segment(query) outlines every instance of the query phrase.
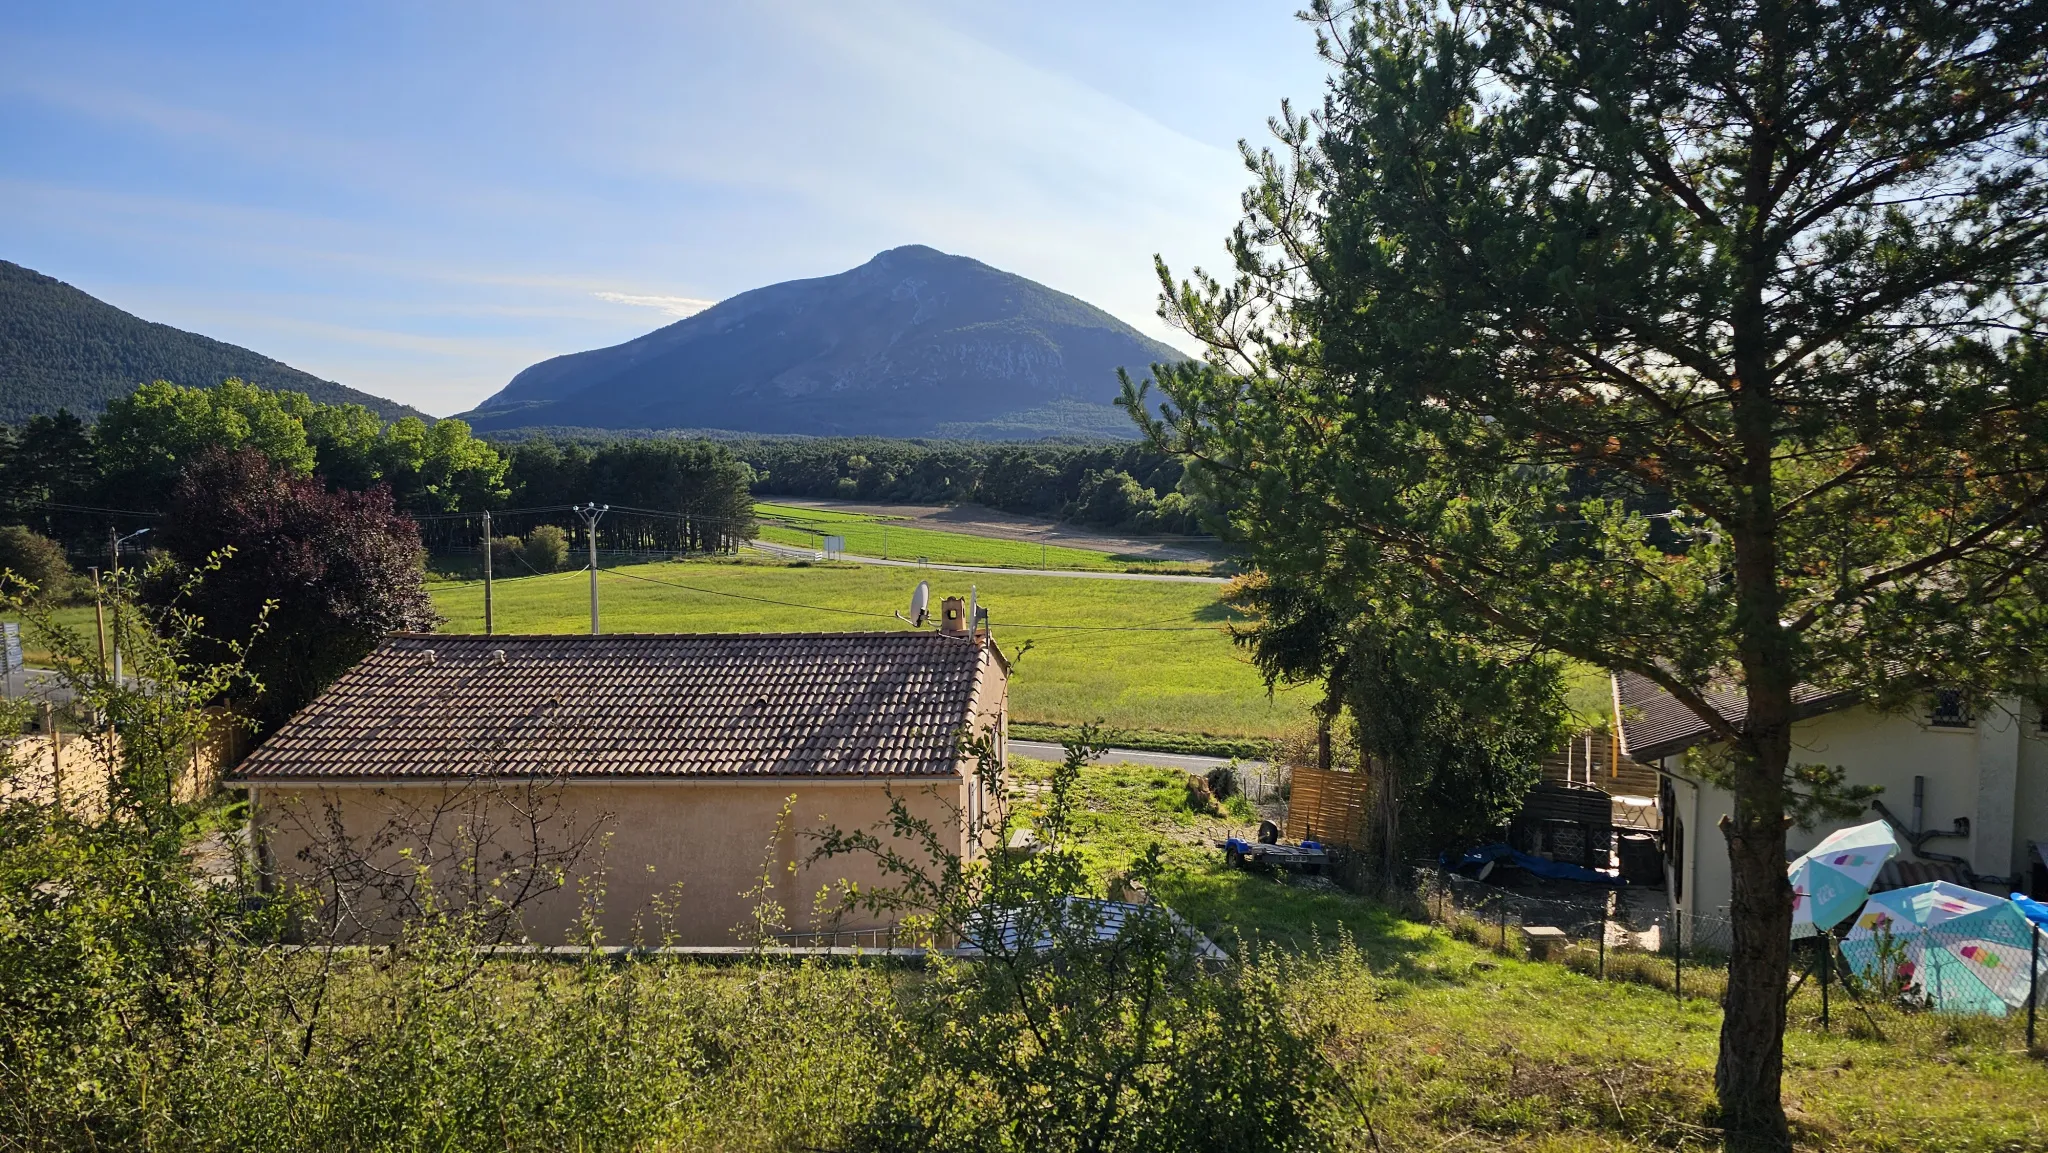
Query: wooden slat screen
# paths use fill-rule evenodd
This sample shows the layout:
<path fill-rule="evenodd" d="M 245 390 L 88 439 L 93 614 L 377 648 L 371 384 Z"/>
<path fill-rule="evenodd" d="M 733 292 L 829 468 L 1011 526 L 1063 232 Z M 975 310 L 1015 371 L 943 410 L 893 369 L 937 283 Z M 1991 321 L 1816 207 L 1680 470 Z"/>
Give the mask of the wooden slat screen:
<path fill-rule="evenodd" d="M 1562 783 L 1588 783 L 1612 794 L 1657 796 L 1659 782 L 1656 771 L 1623 755 L 1617 756 L 1610 736 L 1597 732 L 1582 732 L 1570 737 L 1566 747 L 1557 750 L 1541 762 L 1542 779 Z M 1588 761 L 1588 737 L 1591 742 L 1590 781 Z"/>
<path fill-rule="evenodd" d="M 1369 800 L 1369 777 L 1362 773 L 1340 772 L 1296 766 L 1293 771 L 1285 833 L 1289 840 L 1314 840 L 1327 845 L 1357 848 L 1363 846 Z"/>

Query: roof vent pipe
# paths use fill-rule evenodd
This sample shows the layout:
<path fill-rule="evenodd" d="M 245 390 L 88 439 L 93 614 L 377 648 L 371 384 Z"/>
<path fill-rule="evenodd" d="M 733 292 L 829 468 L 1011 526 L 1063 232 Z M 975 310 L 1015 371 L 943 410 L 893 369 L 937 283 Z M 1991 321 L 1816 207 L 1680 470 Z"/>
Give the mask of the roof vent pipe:
<path fill-rule="evenodd" d="M 429 665 L 433 665 L 437 663 L 437 655 L 435 649 L 423 649 L 421 653 L 424 663 Z"/>
<path fill-rule="evenodd" d="M 491 653 L 492 663 L 497 666 L 503 667 L 508 664 L 508 658 L 506 650 L 502 649 L 494 649 Z"/>

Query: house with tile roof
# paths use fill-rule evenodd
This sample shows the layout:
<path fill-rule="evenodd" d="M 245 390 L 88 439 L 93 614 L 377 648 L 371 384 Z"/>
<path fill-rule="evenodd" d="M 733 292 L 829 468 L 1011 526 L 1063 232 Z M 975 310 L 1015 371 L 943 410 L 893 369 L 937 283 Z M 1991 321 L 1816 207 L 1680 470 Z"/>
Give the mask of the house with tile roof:
<path fill-rule="evenodd" d="M 877 868 L 849 856 L 811 863 L 814 830 L 873 828 L 899 799 L 936 831 L 947 851 L 973 856 L 966 829 L 997 803 L 962 750 L 963 737 L 988 736 L 1005 752 L 1008 664 L 986 631 L 769 634 L 392 636 L 279 729 L 238 767 L 229 783 L 248 792 L 254 836 L 271 883 L 308 890 L 339 934 L 373 940 L 427 902 L 486 902 L 509 908 L 508 936 L 556 944 L 593 922 L 609 943 L 747 944 L 734 932 L 773 906 L 770 929 L 794 940 L 886 930 L 884 923 L 823 918 L 814 906 L 821 889 L 882 881 Z"/>
<path fill-rule="evenodd" d="M 1869 704 L 1864 694 L 1801 686 L 1795 690 L 1794 762 L 1839 767 L 1850 785 L 1878 786 L 1883 790 L 1864 814 L 1789 830 L 1789 852 L 1802 854 L 1834 830 L 1880 817 L 1889 823 L 1903 851 L 1887 869 L 1883 885 L 1947 879 L 2001 893 L 2017 887 L 2042 895 L 2048 885 L 2048 719 L 2039 705 L 2008 697 L 1972 714 L 1953 693 L 1932 693 L 1913 711 L 1886 711 Z M 1668 889 L 1674 907 L 1710 921 L 1726 917 L 1731 890 L 1730 863 L 1718 822 L 1734 810 L 1730 793 L 1702 777 L 1685 754 L 1714 745 L 1717 737 L 1699 715 L 1640 674 L 1622 673 L 1613 678 L 1613 700 L 1624 756 L 1655 768 L 1663 778 L 1659 799 Z M 1744 721 L 1745 697 L 1732 688 L 1705 695 L 1711 706 L 1738 730 Z"/>

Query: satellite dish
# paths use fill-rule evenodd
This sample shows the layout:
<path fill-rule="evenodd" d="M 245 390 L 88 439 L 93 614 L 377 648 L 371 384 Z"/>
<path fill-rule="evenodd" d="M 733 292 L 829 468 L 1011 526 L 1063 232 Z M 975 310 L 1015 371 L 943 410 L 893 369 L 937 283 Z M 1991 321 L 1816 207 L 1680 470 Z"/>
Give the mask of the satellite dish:
<path fill-rule="evenodd" d="M 929 618 L 928 608 L 930 599 L 929 581 L 920 581 L 912 595 L 909 610 L 910 615 L 906 619 L 916 627 L 922 626 Z"/>

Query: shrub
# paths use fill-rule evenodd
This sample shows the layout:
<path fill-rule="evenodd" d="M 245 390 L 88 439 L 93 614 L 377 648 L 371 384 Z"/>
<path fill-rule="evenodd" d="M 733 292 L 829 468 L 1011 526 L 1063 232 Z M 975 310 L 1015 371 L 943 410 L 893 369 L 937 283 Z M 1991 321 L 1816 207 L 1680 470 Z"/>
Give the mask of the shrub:
<path fill-rule="evenodd" d="M 1323 1123 L 1335 1082 L 1320 1047 L 1324 1035 L 1294 1025 L 1273 970 L 1238 962 L 1213 971 L 1185 925 L 1160 905 L 1125 912 L 1112 933 L 1094 891 L 1073 831 L 1076 781 L 1103 745 L 1086 731 L 1053 775 L 1043 812 L 1027 824 L 1039 851 L 994 855 L 970 867 L 947 845 L 959 843 L 894 800 L 889 817 L 870 830 L 820 830 L 813 860 L 852 853 L 872 859 L 890 882 L 844 895 L 845 908 L 899 917 L 931 938 L 971 942 L 983 955 L 970 963 L 939 961 L 919 995 L 905 1000 L 899 1059 L 886 1071 L 872 1110 L 853 1125 L 843 1146 L 859 1150 L 942 1149 L 1311 1150 L 1331 1144 Z M 1162 868 L 1156 844 L 1113 876 L 1125 896 L 1147 888 Z M 977 818 L 969 841 L 1007 845 L 1022 822 L 1007 806 L 994 817 Z M 1000 788 L 1002 771 L 986 738 L 969 745 L 985 789 Z M 1190 775 L 1189 792 L 1207 799 L 1207 786 Z"/>
<path fill-rule="evenodd" d="M 62 546 L 24 526 L 0 526 L 0 569 L 10 572 L 20 581 L 35 586 L 34 598 L 42 602 L 63 598 L 69 595 L 72 574 Z"/>
<path fill-rule="evenodd" d="M 520 537 L 513 535 L 492 538 L 491 544 L 491 558 L 496 575 L 514 575 L 518 570 L 518 564 L 523 543 Z"/>
<path fill-rule="evenodd" d="M 519 547 L 519 559 L 535 571 L 542 573 L 552 572 L 562 568 L 568 558 L 568 537 L 564 530 L 557 526 L 543 524 L 528 533 Z"/>
<path fill-rule="evenodd" d="M 1238 793 L 1238 784 L 1235 771 L 1230 765 L 1219 765 L 1211 768 L 1205 775 L 1209 793 L 1218 801 L 1227 801 Z"/>

